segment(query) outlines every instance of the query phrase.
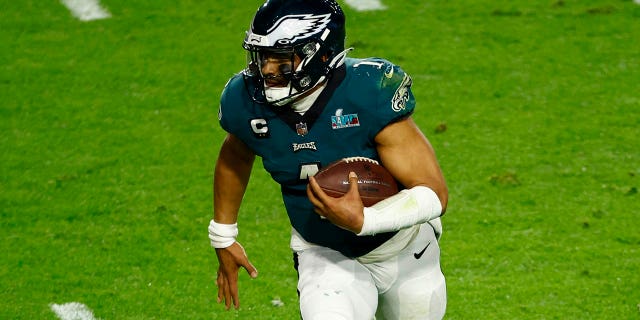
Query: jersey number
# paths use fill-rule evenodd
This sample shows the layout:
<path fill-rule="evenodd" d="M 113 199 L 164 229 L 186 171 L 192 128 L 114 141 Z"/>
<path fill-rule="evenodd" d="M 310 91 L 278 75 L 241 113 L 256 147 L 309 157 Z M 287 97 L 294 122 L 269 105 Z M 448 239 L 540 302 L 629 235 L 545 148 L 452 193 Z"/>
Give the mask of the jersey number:
<path fill-rule="evenodd" d="M 317 163 L 313 163 L 303 164 L 300 166 L 300 170 L 299 179 L 302 180 L 308 180 L 309 176 L 313 176 L 319 171 L 320 167 L 320 163 L 319 162 Z"/>

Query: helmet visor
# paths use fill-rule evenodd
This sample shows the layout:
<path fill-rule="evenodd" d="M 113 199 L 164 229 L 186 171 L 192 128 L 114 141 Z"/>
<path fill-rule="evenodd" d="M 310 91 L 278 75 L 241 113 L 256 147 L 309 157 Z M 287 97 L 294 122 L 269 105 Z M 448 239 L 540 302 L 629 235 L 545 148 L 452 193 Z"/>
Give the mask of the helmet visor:
<path fill-rule="evenodd" d="M 291 49 L 270 49 L 258 48 L 260 49 L 249 50 L 247 56 L 247 69 L 250 74 L 260 76 L 265 82 L 265 86 L 269 87 L 276 86 L 286 86 L 291 80 L 296 61 L 294 51 Z"/>

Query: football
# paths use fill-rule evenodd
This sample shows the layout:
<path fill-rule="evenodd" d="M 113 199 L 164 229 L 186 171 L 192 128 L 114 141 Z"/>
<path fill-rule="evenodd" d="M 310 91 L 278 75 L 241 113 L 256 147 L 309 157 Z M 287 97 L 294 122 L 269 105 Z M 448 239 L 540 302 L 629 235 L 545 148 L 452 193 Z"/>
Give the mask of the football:
<path fill-rule="evenodd" d="M 336 161 L 321 169 L 314 177 L 319 185 L 326 194 L 333 197 L 342 197 L 349 189 L 349 172 L 355 172 L 358 177 L 358 189 L 364 206 L 370 206 L 397 193 L 398 191 L 398 186 L 396 181 L 386 168 L 381 165 L 375 160 L 363 157 L 350 157 Z"/>

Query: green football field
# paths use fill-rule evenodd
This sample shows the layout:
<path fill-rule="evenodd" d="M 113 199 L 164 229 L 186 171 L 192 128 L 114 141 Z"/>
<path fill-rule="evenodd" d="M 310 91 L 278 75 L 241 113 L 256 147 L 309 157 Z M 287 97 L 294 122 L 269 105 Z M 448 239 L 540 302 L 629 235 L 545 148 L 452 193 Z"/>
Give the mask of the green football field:
<path fill-rule="evenodd" d="M 240 310 L 225 311 L 216 301 L 215 275 L 218 264 L 206 233 L 212 214 L 212 171 L 224 133 L 217 123 L 218 98 L 227 79 L 243 68 L 246 60 L 240 43 L 260 0 L 225 1 L 105 0 L 99 2 L 110 18 L 81 22 L 60 0 L 0 0 L 0 210 L 1 216 L 0 319 L 59 319 L 53 308 L 75 301 L 89 308 L 97 319 L 299 319 L 295 274 L 288 245 L 290 228 L 276 185 L 257 162 L 239 218 L 240 240 L 261 275 L 256 279 L 240 274 Z M 446 319 L 640 319 L 640 0 L 450 1 L 382 0 L 385 10 L 361 11 L 341 0 L 347 17 L 347 46 L 354 46 L 351 57 L 384 57 L 403 67 L 413 78 L 417 107 L 414 117 L 435 148 L 450 189 L 449 209 L 443 219 L 442 268 L 447 280 L 448 306 Z"/>

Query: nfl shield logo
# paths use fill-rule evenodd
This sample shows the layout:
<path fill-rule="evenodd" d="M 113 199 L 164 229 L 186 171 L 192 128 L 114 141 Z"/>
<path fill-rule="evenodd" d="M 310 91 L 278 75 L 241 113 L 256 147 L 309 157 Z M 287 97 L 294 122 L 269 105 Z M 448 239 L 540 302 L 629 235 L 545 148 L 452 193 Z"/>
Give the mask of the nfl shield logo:
<path fill-rule="evenodd" d="M 298 135 L 303 136 L 307 134 L 308 133 L 307 124 L 302 122 L 297 124 L 296 125 L 296 131 Z"/>

